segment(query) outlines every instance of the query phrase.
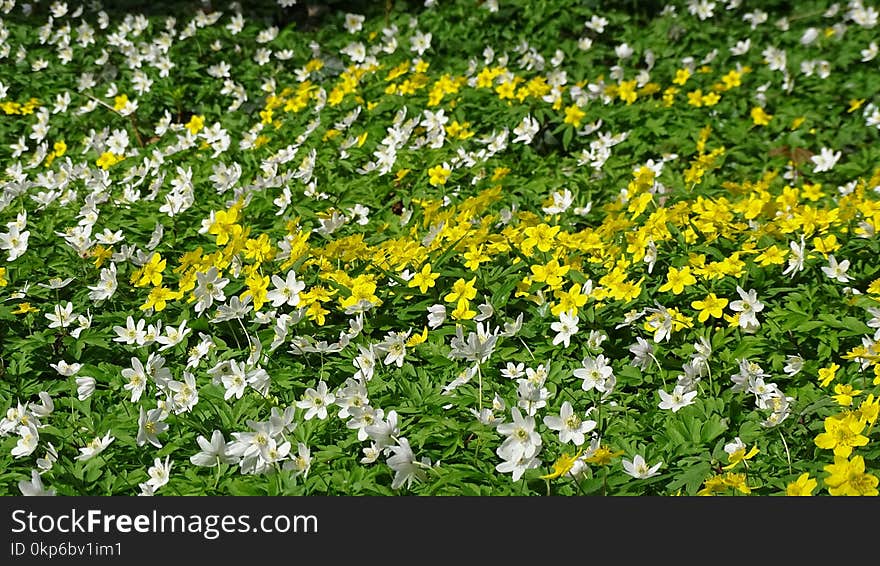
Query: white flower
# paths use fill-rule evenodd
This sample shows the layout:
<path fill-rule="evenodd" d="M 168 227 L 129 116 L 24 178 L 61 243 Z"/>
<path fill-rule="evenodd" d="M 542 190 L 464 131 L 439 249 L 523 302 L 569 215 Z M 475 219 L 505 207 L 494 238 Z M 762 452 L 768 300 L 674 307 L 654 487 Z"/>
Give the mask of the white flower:
<path fill-rule="evenodd" d="M 362 25 L 365 19 L 365 15 L 351 14 L 353 13 L 348 13 L 345 15 L 344 26 L 347 32 L 352 34 L 357 32 L 362 29 Z"/>
<path fill-rule="evenodd" d="M 629 346 L 628 350 L 633 354 L 633 358 L 631 365 L 639 368 L 643 371 L 647 370 L 650 366 L 653 359 L 653 345 L 641 337 L 636 337 L 637 342 Z"/>
<path fill-rule="evenodd" d="M 795 375 L 801 371 L 805 360 L 799 355 L 788 355 L 786 358 L 786 364 L 783 369 L 784 372 L 791 377 Z"/>
<path fill-rule="evenodd" d="M 162 409 L 158 408 L 147 411 L 141 406 L 139 415 L 137 439 L 137 445 L 141 446 L 148 442 L 157 448 L 161 448 L 162 444 L 158 439 L 158 435 L 167 430 L 168 425 L 162 421 L 166 418 L 167 414 Z"/>
<path fill-rule="evenodd" d="M 290 461 L 286 462 L 283 467 L 286 470 L 292 470 L 294 473 L 292 477 L 296 477 L 300 475 L 307 477 L 311 464 L 311 459 L 310 448 L 305 444 L 300 441 L 297 445 L 297 455 L 293 457 Z"/>
<path fill-rule="evenodd" d="M 119 342 L 123 342 L 128 345 L 143 345 L 146 338 L 146 333 L 144 329 L 146 323 L 145 319 L 141 319 L 135 324 L 133 317 L 129 315 L 126 320 L 126 327 L 114 326 L 113 329 L 117 336 L 114 341 Z"/>
<path fill-rule="evenodd" d="M 804 236 L 801 236 L 800 243 L 794 241 L 789 243 L 789 245 L 791 252 L 788 259 L 788 264 L 786 268 L 783 272 L 783 275 L 791 274 L 793 278 L 797 272 L 804 270 L 805 248 L 805 243 Z"/>
<path fill-rule="evenodd" d="M 96 437 L 84 447 L 79 449 L 80 455 L 75 458 L 76 460 L 85 461 L 103 452 L 115 439 L 115 438 L 111 436 L 109 431 L 102 437 Z"/>
<path fill-rule="evenodd" d="M 423 33 L 420 31 L 416 31 L 416 33 L 410 38 L 411 50 L 415 52 L 420 56 L 431 47 L 432 33 Z"/>
<path fill-rule="evenodd" d="M 235 463 L 237 459 L 228 453 L 225 440 L 221 431 L 214 429 L 210 442 L 205 437 L 200 435 L 197 439 L 197 442 L 202 451 L 190 457 L 191 463 L 197 466 L 212 467 L 224 463 Z"/>
<path fill-rule="evenodd" d="M 121 373 L 124 378 L 128 380 L 123 388 L 128 391 L 131 391 L 131 397 L 130 402 L 137 403 L 144 392 L 147 382 L 147 374 L 145 368 L 138 358 L 132 357 L 131 360 L 132 367 L 123 369 Z"/>
<path fill-rule="evenodd" d="M 96 380 L 93 377 L 81 376 L 75 379 L 77 390 L 77 396 L 78 400 L 83 401 L 89 398 L 95 391 Z"/>
<path fill-rule="evenodd" d="M 165 335 L 156 337 L 156 341 L 164 346 L 159 348 L 159 351 L 166 350 L 175 346 L 183 341 L 185 337 L 191 333 L 191 329 L 187 327 L 187 321 L 185 318 L 177 328 L 169 325 L 165 327 Z"/>
<path fill-rule="evenodd" d="M 685 392 L 684 388 L 680 386 L 676 386 L 671 394 L 663 390 L 658 390 L 661 400 L 658 406 L 662 409 L 671 409 L 674 413 L 683 407 L 693 404 L 694 400 L 697 395 L 697 391 Z"/>
<path fill-rule="evenodd" d="M 15 447 L 12 448 L 11 455 L 16 458 L 28 456 L 35 451 L 39 442 L 39 435 L 36 426 L 32 421 L 25 425 L 20 425 L 18 431 L 20 437 Z"/>
<path fill-rule="evenodd" d="M 615 47 L 615 53 L 619 59 L 626 59 L 630 58 L 633 54 L 633 50 L 627 43 L 623 43 Z"/>
<path fill-rule="evenodd" d="M 523 417 L 518 408 L 514 407 L 511 411 L 513 422 L 498 424 L 497 431 L 501 434 L 507 436 L 503 443 L 496 449 L 496 453 L 504 460 L 517 461 L 523 458 L 531 458 L 539 452 L 542 442 L 540 434 L 536 431 L 534 418 L 530 416 Z"/>
<path fill-rule="evenodd" d="M 233 395 L 237 399 L 241 399 L 247 385 L 247 379 L 244 362 L 240 364 L 234 360 L 230 360 L 229 373 L 224 375 L 220 378 L 222 383 L 226 390 L 223 398 L 228 401 Z"/>
<path fill-rule="evenodd" d="M 581 388 L 585 391 L 589 391 L 594 388 L 602 393 L 606 391 L 606 382 L 613 378 L 613 368 L 609 365 L 604 355 L 601 354 L 595 358 L 588 356 L 582 360 L 582 367 L 574 370 L 573 375 L 578 378 L 583 380 Z"/>
<path fill-rule="evenodd" d="M 63 376 L 68 377 L 75 375 L 81 368 L 82 364 L 77 363 L 69 364 L 64 360 L 60 360 L 57 364 L 50 364 L 51 367 L 56 370 L 59 374 Z"/>
<path fill-rule="evenodd" d="M 55 489 L 46 489 L 42 482 L 40 474 L 35 470 L 31 470 L 31 481 L 20 480 L 17 485 L 23 496 L 55 496 L 56 494 Z"/>
<path fill-rule="evenodd" d="M 446 307 L 441 304 L 436 304 L 428 307 L 428 326 L 432 329 L 434 329 L 441 325 L 446 319 Z"/>
<path fill-rule="evenodd" d="M 654 476 L 658 474 L 658 471 L 662 464 L 662 461 L 652 466 L 648 466 L 643 456 L 636 454 L 632 461 L 625 459 L 622 460 L 622 465 L 624 469 L 625 473 L 637 479 L 646 479 Z"/>
<path fill-rule="evenodd" d="M 27 250 L 30 231 L 20 232 L 18 226 L 13 225 L 8 233 L 0 233 L 0 249 L 7 250 L 8 254 L 7 261 L 11 262 L 24 254 Z"/>
<path fill-rule="evenodd" d="M 160 458 L 155 458 L 153 466 L 149 468 L 147 472 L 150 479 L 146 483 L 151 487 L 154 492 L 168 483 L 170 471 L 172 464 L 170 461 L 170 456 L 166 456 L 165 462 L 163 463 Z"/>
<path fill-rule="evenodd" d="M 583 420 L 577 415 L 576 415 L 570 402 L 566 400 L 561 407 L 559 416 L 545 416 L 543 422 L 552 430 L 559 431 L 559 441 L 565 443 L 570 441 L 577 446 L 581 446 L 585 441 L 585 434 L 591 432 L 597 425 L 596 421 L 590 420 Z M 587 415 L 591 412 L 587 410 Z"/>
<path fill-rule="evenodd" d="M 606 18 L 599 16 L 593 15 L 589 21 L 585 22 L 585 27 L 592 30 L 598 34 L 602 34 L 605 28 L 609 22 Z"/>
<path fill-rule="evenodd" d="M 268 292 L 266 299 L 272 301 L 272 307 L 278 307 L 282 305 L 295 306 L 299 304 L 300 298 L 299 293 L 305 289 L 305 283 L 297 280 L 295 271 L 291 270 L 287 273 L 286 280 L 276 275 L 272 275 L 272 281 L 276 288 Z"/>
<path fill-rule="evenodd" d="M 560 313 L 559 321 L 555 322 L 551 324 L 551 329 L 557 333 L 552 342 L 554 346 L 562 343 L 565 348 L 569 347 L 570 343 L 570 338 L 578 332 L 578 326 L 579 318 L 573 310 L 565 313 Z"/>
<path fill-rule="evenodd" d="M 73 315 L 73 306 L 69 300 L 65 306 L 58 304 L 54 305 L 54 313 L 45 313 L 45 317 L 51 321 L 48 328 L 67 328 L 75 317 Z"/>
<path fill-rule="evenodd" d="M 424 481 L 427 476 L 423 468 L 424 464 L 417 462 L 410 446 L 409 441 L 405 438 L 399 438 L 396 446 L 392 446 L 388 449 L 393 453 L 386 461 L 389 466 L 395 471 L 395 475 L 391 485 L 392 489 L 398 489 L 405 484 L 408 489 L 414 481 Z"/>
<path fill-rule="evenodd" d="M 500 370 L 501 375 L 507 378 L 512 379 L 516 379 L 522 377 L 525 373 L 525 367 L 524 363 L 515 364 L 508 361 L 505 369 Z"/>
<path fill-rule="evenodd" d="M 813 155 L 810 159 L 815 164 L 814 173 L 829 171 L 836 165 L 842 154 L 840 151 L 835 152 L 829 148 L 823 147 L 821 150 L 819 155 Z"/>
<path fill-rule="evenodd" d="M 846 283 L 854 279 L 846 273 L 850 266 L 850 260 L 844 260 L 838 263 L 834 255 L 833 254 L 828 256 L 828 266 L 823 266 L 821 269 L 828 277 L 842 283 Z"/>
<path fill-rule="evenodd" d="M 764 304 L 757 299 L 756 291 L 752 289 L 747 293 L 738 285 L 736 289 L 742 300 L 731 301 L 730 306 L 731 309 L 739 313 L 739 326 L 748 332 L 756 330 L 761 325 L 757 318 L 757 313 L 764 309 Z"/>
<path fill-rule="evenodd" d="M 534 137 L 540 130 L 540 125 L 538 121 L 530 115 L 525 116 L 520 124 L 514 128 L 513 133 L 517 136 L 511 141 L 515 143 L 521 142 L 527 145 L 531 143 Z"/>
<path fill-rule="evenodd" d="M 317 388 L 308 388 L 306 391 L 302 400 L 296 402 L 296 407 L 306 410 L 304 417 L 305 420 L 309 420 L 317 416 L 321 421 L 328 417 L 327 407 L 335 402 L 335 397 L 333 393 L 328 392 L 327 384 L 323 381 L 320 381 Z"/>

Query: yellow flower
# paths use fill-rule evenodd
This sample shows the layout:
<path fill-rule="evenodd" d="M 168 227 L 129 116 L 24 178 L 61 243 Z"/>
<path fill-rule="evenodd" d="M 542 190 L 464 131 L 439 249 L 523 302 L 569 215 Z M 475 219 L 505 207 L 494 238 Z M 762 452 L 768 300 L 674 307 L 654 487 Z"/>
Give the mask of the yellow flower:
<path fill-rule="evenodd" d="M 319 326 L 323 326 L 325 323 L 326 316 L 330 311 L 323 308 L 319 302 L 313 302 L 306 311 L 306 315 L 311 321 L 316 322 Z"/>
<path fill-rule="evenodd" d="M 633 103 L 637 100 L 638 94 L 636 90 L 637 81 L 636 79 L 628 81 L 622 81 L 619 86 L 618 97 L 629 105 Z"/>
<path fill-rule="evenodd" d="M 865 422 L 858 419 L 851 412 L 847 414 L 827 417 L 824 422 L 825 432 L 818 434 L 814 440 L 816 446 L 822 449 L 832 449 L 835 455 L 845 458 L 849 457 L 854 447 L 863 446 L 868 444 L 869 439 L 861 434 L 865 427 Z"/>
<path fill-rule="evenodd" d="M 561 266 L 555 258 L 545 265 L 532 265 L 530 268 L 534 276 L 533 281 L 545 283 L 552 288 L 557 288 L 562 285 L 563 281 L 562 276 L 566 275 L 570 268 L 567 264 Z"/>
<path fill-rule="evenodd" d="M 878 477 L 865 472 L 865 464 L 862 456 L 856 456 L 851 460 L 841 456 L 835 455 L 833 464 L 826 465 L 823 469 L 830 474 L 824 481 L 829 493 L 834 496 L 877 496 Z"/>
<path fill-rule="evenodd" d="M 855 390 L 850 384 L 837 384 L 834 388 L 835 395 L 831 396 L 838 402 L 839 405 L 846 406 L 852 406 L 854 396 L 862 393 L 862 390 Z"/>
<path fill-rule="evenodd" d="M 216 242 L 218 246 L 225 245 L 231 237 L 235 238 L 242 233 L 242 229 L 238 223 L 239 210 L 237 206 L 233 206 L 227 211 L 218 211 L 214 216 L 214 221 L 210 226 L 208 230 L 209 234 L 217 236 Z"/>
<path fill-rule="evenodd" d="M 475 317 L 477 313 L 470 309 L 470 302 L 466 299 L 461 299 L 457 301 L 456 308 L 449 314 L 453 320 L 469 320 Z"/>
<path fill-rule="evenodd" d="M 675 84 L 683 86 L 687 82 L 691 75 L 690 71 L 685 68 L 676 71 L 676 75 L 672 82 Z"/>
<path fill-rule="evenodd" d="M 813 239 L 813 245 L 815 250 L 826 255 L 832 253 L 841 247 L 841 244 L 838 242 L 835 234 L 830 234 L 824 238 L 817 237 Z"/>
<path fill-rule="evenodd" d="M 484 248 L 483 244 L 478 246 L 469 246 L 468 250 L 463 255 L 465 262 L 465 267 L 473 271 L 477 271 L 481 263 L 491 260 L 490 257 L 484 252 Z"/>
<path fill-rule="evenodd" d="M 722 77 L 725 89 L 729 90 L 730 89 L 741 85 L 741 73 L 735 70 L 732 70 Z"/>
<path fill-rule="evenodd" d="M 406 341 L 406 346 L 413 347 L 426 341 L 428 334 L 428 329 L 426 325 L 420 334 L 414 334 Z"/>
<path fill-rule="evenodd" d="M 720 101 L 721 97 L 716 92 L 712 92 L 707 94 L 702 97 L 702 101 L 703 105 L 708 106 L 714 106 Z"/>
<path fill-rule="evenodd" d="M 114 98 L 114 110 L 118 112 L 125 108 L 129 101 L 129 100 L 126 94 L 120 94 Z"/>
<path fill-rule="evenodd" d="M 456 302 L 462 300 L 460 299 L 470 300 L 475 298 L 477 292 L 475 286 L 476 276 L 469 281 L 465 281 L 463 278 L 459 278 L 453 285 L 452 291 L 443 298 L 447 302 Z"/>
<path fill-rule="evenodd" d="M 204 116 L 198 115 L 193 115 L 185 126 L 188 131 L 194 135 L 204 128 Z"/>
<path fill-rule="evenodd" d="M 744 445 L 743 447 L 739 448 L 732 453 L 728 454 L 729 465 L 723 467 L 724 470 L 729 470 L 737 466 L 740 462 L 744 462 L 752 458 L 760 452 L 756 445 L 747 453 Z"/>
<path fill-rule="evenodd" d="M 788 484 L 786 490 L 786 496 L 811 496 L 813 491 L 817 485 L 817 481 L 810 477 L 809 473 L 805 472 L 799 476 L 797 480 Z"/>
<path fill-rule="evenodd" d="M 537 247 L 540 251 L 545 252 L 549 251 L 552 247 L 556 236 L 560 230 L 560 226 L 550 226 L 544 223 L 542 223 L 536 226 L 532 226 L 525 228 L 524 232 L 526 236 L 522 243 L 523 249 L 530 252 L 533 247 Z"/>
<path fill-rule="evenodd" d="M 753 107 L 750 114 L 753 121 L 754 125 L 763 126 L 769 125 L 770 121 L 773 117 L 772 115 L 766 113 L 763 108 L 759 107 Z"/>
<path fill-rule="evenodd" d="M 12 311 L 14 315 L 15 314 L 26 314 L 32 312 L 39 312 L 39 309 L 35 308 L 28 302 L 24 302 L 19 304 L 16 310 Z"/>
<path fill-rule="evenodd" d="M 587 303 L 588 296 L 581 293 L 582 285 L 577 283 L 571 285 L 568 291 L 561 289 L 556 290 L 555 293 L 558 303 L 551 308 L 551 314 L 558 317 L 562 312 L 576 311 Z"/>
<path fill-rule="evenodd" d="M 702 489 L 697 492 L 697 496 L 710 496 L 716 493 L 724 491 L 727 487 L 724 476 L 720 475 L 715 475 L 705 480 Z"/>
<path fill-rule="evenodd" d="M 682 293 L 685 287 L 696 283 L 696 278 L 692 275 L 690 266 L 686 266 L 679 270 L 674 267 L 670 267 L 667 274 L 667 282 L 662 285 L 658 290 L 662 292 L 671 290 L 675 295 Z"/>
<path fill-rule="evenodd" d="M 820 380 L 820 385 L 823 387 L 827 387 L 836 377 L 836 371 L 841 367 L 837 364 L 833 363 L 829 366 L 818 370 L 818 376 Z"/>
<path fill-rule="evenodd" d="M 751 493 L 751 490 L 747 483 L 745 474 L 727 472 L 723 479 L 725 486 L 736 490 L 742 493 L 747 494 Z"/>
<path fill-rule="evenodd" d="M 713 293 L 709 293 L 704 300 L 696 300 L 691 303 L 692 307 L 700 311 L 698 317 L 698 321 L 702 323 L 706 321 L 710 316 L 714 318 L 722 318 L 723 314 L 723 310 L 727 305 L 729 300 L 725 298 L 719 298 Z"/>
<path fill-rule="evenodd" d="M 429 184 L 436 186 L 445 185 L 448 179 L 451 175 L 452 171 L 442 165 L 438 165 L 428 170 L 429 178 Z"/>
<path fill-rule="evenodd" d="M 774 244 L 763 251 L 762 253 L 755 257 L 755 262 L 764 267 L 768 265 L 780 265 L 784 263 L 787 254 L 787 250 L 782 250 Z"/>
<path fill-rule="evenodd" d="M 426 263 L 423 267 L 421 271 L 417 273 L 408 283 L 408 288 L 418 287 L 422 293 L 426 293 L 428 289 L 435 286 L 435 282 L 439 275 L 438 273 L 432 273 L 430 263 Z"/>
<path fill-rule="evenodd" d="M 570 472 L 583 450 L 579 450 L 575 455 L 571 456 L 564 452 L 553 464 L 551 472 L 545 475 L 540 476 L 541 479 L 556 479 Z"/>
<path fill-rule="evenodd" d="M 145 303 L 140 306 L 140 310 L 147 310 L 151 308 L 158 312 L 165 309 L 168 301 L 178 299 L 182 297 L 182 293 L 172 291 L 168 288 L 163 286 L 161 287 L 157 286 L 152 289 Z"/>
<path fill-rule="evenodd" d="M 858 418 L 872 425 L 875 423 L 880 415 L 880 398 L 876 399 L 873 394 L 869 394 L 865 400 L 861 404 L 855 413 Z"/>
<path fill-rule="evenodd" d="M 262 263 L 271 260 L 274 255 L 274 248 L 267 234 L 263 233 L 257 239 L 246 239 L 244 254 L 247 259 L 251 259 L 258 263 Z"/>
<path fill-rule="evenodd" d="M 108 151 L 101 154 L 101 155 L 96 162 L 96 165 L 100 166 L 104 170 L 106 170 L 110 167 L 114 165 L 123 159 L 122 157 Z"/>
<path fill-rule="evenodd" d="M 703 105 L 703 94 L 701 89 L 696 89 L 698 90 L 687 93 L 688 102 L 691 106 L 700 107 Z"/>
<path fill-rule="evenodd" d="M 565 112 L 564 124 L 569 124 L 575 127 L 579 127 L 581 122 L 586 115 L 587 114 L 578 107 L 579 106 L 573 104 L 573 105 L 566 107 L 564 112 Z"/>
<path fill-rule="evenodd" d="M 149 260 L 141 269 L 140 277 L 135 286 L 139 287 L 143 287 L 150 284 L 156 287 L 161 285 L 163 277 L 162 273 L 166 266 L 166 260 L 161 258 L 160 253 L 154 253 Z"/>
<path fill-rule="evenodd" d="M 267 299 L 268 287 L 270 280 L 269 276 L 263 276 L 258 272 L 255 271 L 245 279 L 248 289 L 243 292 L 240 298 L 243 299 L 249 295 L 253 298 L 254 311 L 259 311 Z"/>
<path fill-rule="evenodd" d="M 866 99 L 853 99 L 849 101 L 849 107 L 847 110 L 848 113 L 856 112 L 855 111 L 862 107 Z"/>
<path fill-rule="evenodd" d="M 600 445 L 591 456 L 587 457 L 586 462 L 597 465 L 605 465 L 610 464 L 612 458 L 622 455 L 626 452 L 622 451 L 611 451 L 606 445 Z"/>
<path fill-rule="evenodd" d="M 94 264 L 96 268 L 100 268 L 104 263 L 112 257 L 113 253 L 112 247 L 109 248 L 99 244 L 91 251 L 91 255 L 94 259 Z"/>
<path fill-rule="evenodd" d="M 54 153 L 57 158 L 64 155 L 67 149 L 66 143 L 62 140 L 55 143 L 53 146 Z"/>
<path fill-rule="evenodd" d="M 0 287 L 4 287 L 8 285 L 8 281 L 6 277 L 7 273 L 7 269 L 4 267 L 0 267 Z"/>

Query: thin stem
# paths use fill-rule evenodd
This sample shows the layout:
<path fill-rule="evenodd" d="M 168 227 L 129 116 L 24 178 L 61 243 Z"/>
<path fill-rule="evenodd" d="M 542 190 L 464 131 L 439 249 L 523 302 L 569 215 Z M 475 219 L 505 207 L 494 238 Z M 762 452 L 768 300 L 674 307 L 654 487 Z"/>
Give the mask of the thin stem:
<path fill-rule="evenodd" d="M 519 340 L 525 348 L 534 362 L 535 358 L 535 357 L 531 350 L 525 342 L 521 337 L 518 337 Z"/>
<path fill-rule="evenodd" d="M 667 383 L 665 377 L 665 375 L 659 362 L 656 358 L 652 353 L 648 354 L 655 363 L 658 369 L 658 373 L 659 373 L 663 382 L 665 388 L 667 387 Z"/>
<path fill-rule="evenodd" d="M 781 430 L 778 430 L 783 443 L 785 450 L 790 474 L 793 472 L 790 453 L 789 448 L 786 441 L 784 436 Z"/>

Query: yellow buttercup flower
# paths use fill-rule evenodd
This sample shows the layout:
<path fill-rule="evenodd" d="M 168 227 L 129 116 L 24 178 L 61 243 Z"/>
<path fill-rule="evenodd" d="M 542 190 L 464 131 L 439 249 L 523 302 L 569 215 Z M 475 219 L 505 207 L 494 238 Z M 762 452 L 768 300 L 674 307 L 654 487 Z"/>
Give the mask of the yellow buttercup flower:
<path fill-rule="evenodd" d="M 786 490 L 786 496 L 811 496 L 813 491 L 817 487 L 817 482 L 815 479 L 811 478 L 809 473 L 805 472 L 799 476 L 797 480 L 788 484 Z"/>
<path fill-rule="evenodd" d="M 583 451 L 579 450 L 575 455 L 571 455 L 564 453 L 554 462 L 551 473 L 540 476 L 541 479 L 556 479 L 570 472 L 579 458 Z"/>
<path fill-rule="evenodd" d="M 426 293 L 428 289 L 435 286 L 436 279 L 439 277 L 439 273 L 432 273 L 431 263 L 426 263 L 422 268 L 420 272 L 416 273 L 408 283 L 408 287 L 411 288 L 418 287 L 422 293 Z"/>
<path fill-rule="evenodd" d="M 475 286 L 476 276 L 469 281 L 465 281 L 463 278 L 459 278 L 453 285 L 452 291 L 444 297 L 444 301 L 452 303 L 462 300 L 471 300 L 475 298 L 477 292 Z"/>
<path fill-rule="evenodd" d="M 725 298 L 719 298 L 713 293 L 709 293 L 704 300 L 696 300 L 691 303 L 692 307 L 700 311 L 698 317 L 698 321 L 702 323 L 706 321 L 710 316 L 714 318 L 722 318 L 723 314 L 723 309 L 728 305 L 729 300 Z"/>

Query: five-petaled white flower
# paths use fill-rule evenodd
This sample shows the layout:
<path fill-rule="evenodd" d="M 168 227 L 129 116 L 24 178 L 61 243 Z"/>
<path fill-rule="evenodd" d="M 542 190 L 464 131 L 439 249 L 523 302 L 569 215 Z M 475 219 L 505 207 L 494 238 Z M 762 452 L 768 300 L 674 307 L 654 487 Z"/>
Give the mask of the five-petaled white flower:
<path fill-rule="evenodd" d="M 565 443 L 570 441 L 577 446 L 581 446 L 585 441 L 585 434 L 590 432 L 597 427 L 596 421 L 582 419 L 575 413 L 571 404 L 569 401 L 565 401 L 561 407 L 559 416 L 555 416 L 549 415 L 544 417 L 543 422 L 548 428 L 559 432 L 559 438 L 560 442 Z M 586 411 L 588 415 L 592 411 Z"/>
<path fill-rule="evenodd" d="M 571 337 L 578 332 L 578 326 L 579 318 L 574 311 L 560 313 L 558 321 L 551 324 L 551 329 L 557 333 L 552 342 L 553 346 L 562 343 L 565 348 L 569 346 Z"/>
<path fill-rule="evenodd" d="M 625 459 L 622 460 L 622 465 L 624 469 L 625 473 L 637 479 L 646 479 L 658 475 L 658 471 L 662 464 L 662 461 L 649 467 L 646 462 L 643 456 L 638 454 L 634 456 L 632 461 Z"/>
<path fill-rule="evenodd" d="M 815 165 L 813 173 L 829 171 L 836 165 L 842 154 L 840 151 L 835 152 L 829 148 L 823 147 L 818 155 L 813 155 L 810 159 Z"/>
<path fill-rule="evenodd" d="M 687 391 L 681 386 L 675 386 L 672 393 L 661 390 L 658 391 L 661 401 L 658 406 L 662 409 L 671 409 L 674 413 L 686 406 L 693 404 L 694 400 L 697 395 L 697 391 Z"/>
<path fill-rule="evenodd" d="M 828 256 L 828 266 L 823 266 L 821 269 L 828 277 L 841 283 L 845 283 L 852 281 L 852 277 L 847 274 L 847 272 L 850 266 L 850 261 L 846 259 L 840 262 L 838 262 L 833 254 Z"/>

